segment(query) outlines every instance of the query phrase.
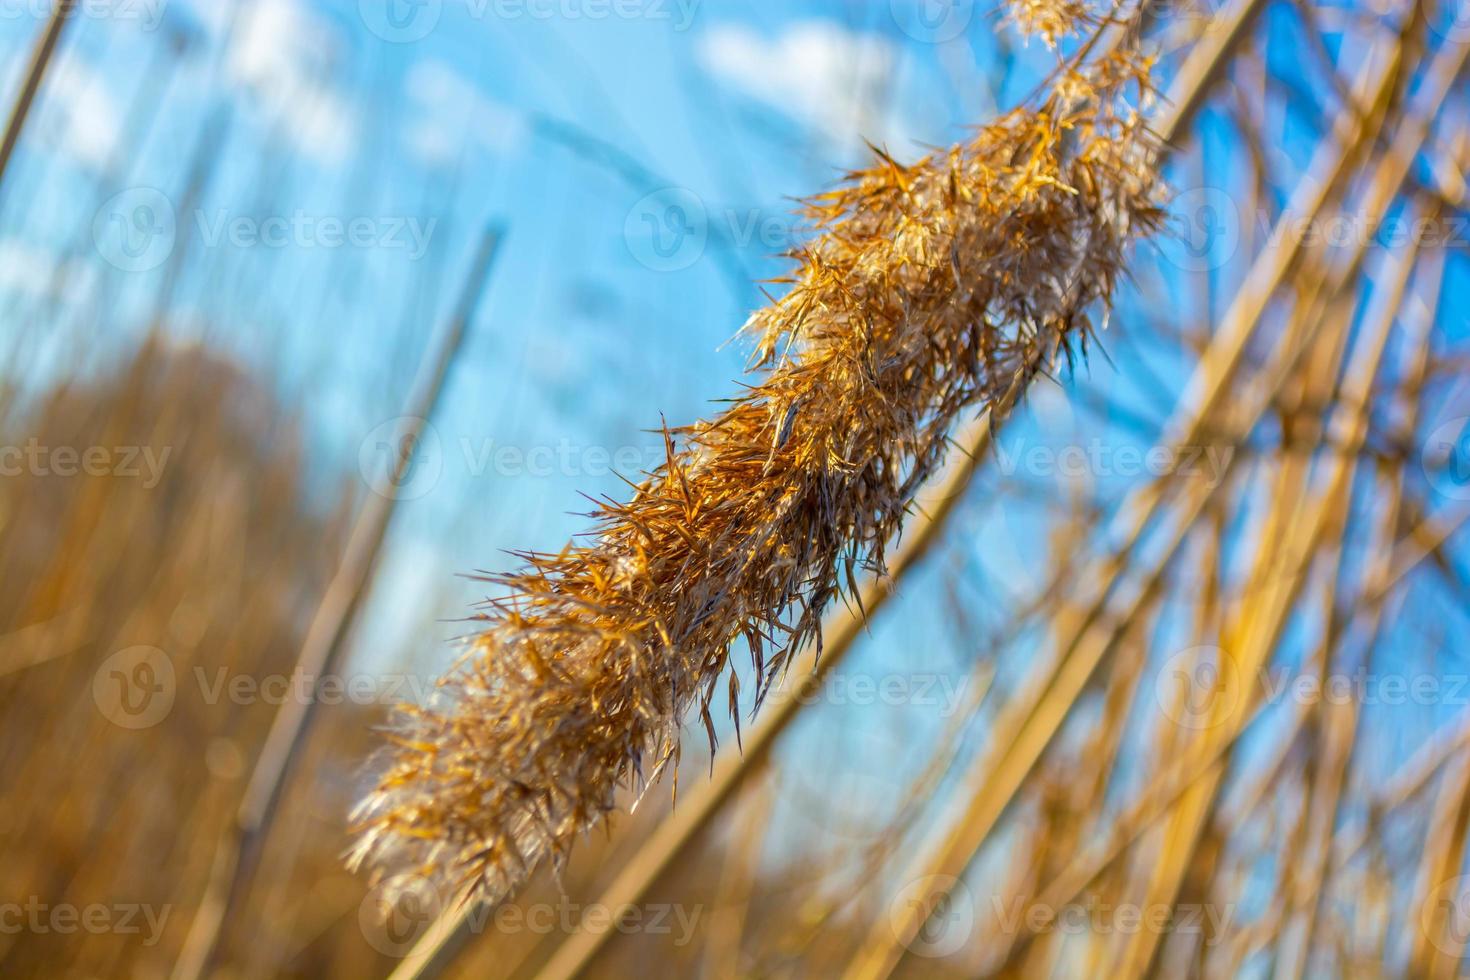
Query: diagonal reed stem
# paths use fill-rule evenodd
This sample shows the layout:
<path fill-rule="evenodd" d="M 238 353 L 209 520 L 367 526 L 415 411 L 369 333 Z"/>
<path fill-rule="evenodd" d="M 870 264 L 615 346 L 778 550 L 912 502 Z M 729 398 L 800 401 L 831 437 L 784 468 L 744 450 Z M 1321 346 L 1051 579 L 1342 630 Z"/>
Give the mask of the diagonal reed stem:
<path fill-rule="evenodd" d="M 0 189 L 2 189 L 9 164 L 61 37 L 71 18 L 77 0 L 60 0 L 53 7 L 46 25 L 33 50 L 0 141 Z"/>

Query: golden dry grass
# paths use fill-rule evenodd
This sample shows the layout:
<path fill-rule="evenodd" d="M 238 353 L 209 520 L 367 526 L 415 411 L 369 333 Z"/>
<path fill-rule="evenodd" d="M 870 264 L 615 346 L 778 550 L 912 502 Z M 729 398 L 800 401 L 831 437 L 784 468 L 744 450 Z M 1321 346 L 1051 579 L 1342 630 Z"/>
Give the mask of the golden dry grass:
<path fill-rule="evenodd" d="M 100 378 L 60 386 L 33 405 L 14 405 L 6 424 L 5 445 L 108 450 L 113 466 L 94 473 L 25 466 L 0 486 L 0 688 L 0 801 L 7 855 L 0 870 L 0 893 L 19 903 L 33 896 L 49 904 L 133 903 L 168 911 L 159 942 L 145 947 L 134 933 L 47 932 L 7 942 L 1 969 L 8 975 L 158 975 L 172 964 L 209 861 L 207 841 L 225 824 L 242 788 L 241 777 L 271 722 L 271 704 L 206 701 L 196 677 L 263 677 L 288 671 L 340 540 L 341 513 L 317 514 L 304 504 L 299 445 L 273 399 L 230 362 L 196 346 L 181 348 L 153 339 Z M 128 686 L 139 667 L 170 688 L 154 701 Z M 137 647 L 158 651 L 144 660 L 128 654 Z"/>

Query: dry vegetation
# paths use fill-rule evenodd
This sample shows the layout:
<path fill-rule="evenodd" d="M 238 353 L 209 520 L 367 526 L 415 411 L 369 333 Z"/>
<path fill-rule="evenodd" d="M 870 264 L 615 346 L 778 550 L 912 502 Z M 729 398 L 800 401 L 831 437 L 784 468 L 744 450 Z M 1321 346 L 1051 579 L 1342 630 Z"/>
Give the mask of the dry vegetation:
<path fill-rule="evenodd" d="M 884 555 L 925 481 L 938 471 L 956 421 L 966 410 L 983 411 L 997 425 L 1038 374 L 1085 353 L 1095 314 L 1105 315 L 1129 245 L 1161 220 L 1149 138 L 1135 104 L 1151 95 L 1146 67 L 1127 52 L 1059 67 L 1053 95 L 983 128 L 974 142 L 906 167 L 887 157 L 806 206 L 816 232 L 783 296 L 748 322 L 758 374 L 746 392 L 714 419 L 667 432 L 667 462 L 624 503 L 601 502 L 590 544 L 571 544 L 559 554 L 528 554 L 528 570 L 493 579 L 506 593 L 494 599 L 474 651 L 441 688 L 442 702 L 410 709 L 394 740 L 400 754 L 362 810 L 363 836 L 353 861 L 378 859 L 494 903 L 527 877 L 548 853 L 560 864 L 576 839 L 614 809 L 619 787 L 638 795 L 680 756 L 680 730 L 691 717 L 701 719 L 713 752 L 717 738 L 711 712 L 723 682 L 737 730 L 742 707 L 737 673 L 726 670 L 732 644 L 743 639 L 753 660 L 757 707 L 798 650 L 820 641 L 823 614 L 838 594 L 859 603 L 858 573 L 886 575 Z"/>
<path fill-rule="evenodd" d="M 115 452 L 108 470 L 67 476 L 24 468 L 0 483 L 0 597 L 3 823 L 7 845 L 0 889 L 11 901 L 128 902 L 175 909 L 156 944 L 144 948 L 137 936 L 115 932 L 5 937 L 3 970 L 10 975 L 162 975 L 174 961 L 187 923 L 177 917 L 180 896 L 198 893 L 209 864 L 209 829 L 224 826 L 241 789 L 241 777 L 270 723 L 272 706 L 205 700 L 195 672 L 261 677 L 289 672 L 340 539 L 341 513 L 315 513 L 305 505 L 293 425 L 268 394 L 230 363 L 198 347 L 180 348 L 154 338 L 104 376 L 59 385 L 35 405 L 12 405 L 5 422 L 6 446 L 103 447 Z M 172 670 L 173 702 L 131 700 L 112 673 Z"/>

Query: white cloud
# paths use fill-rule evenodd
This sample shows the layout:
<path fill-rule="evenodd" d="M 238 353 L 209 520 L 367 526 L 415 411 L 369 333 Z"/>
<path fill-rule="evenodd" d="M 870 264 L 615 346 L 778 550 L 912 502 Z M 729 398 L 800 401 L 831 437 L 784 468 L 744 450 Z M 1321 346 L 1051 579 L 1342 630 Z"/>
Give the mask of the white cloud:
<path fill-rule="evenodd" d="M 714 27 L 700 39 L 699 58 L 707 71 L 750 96 L 808 126 L 834 142 L 846 146 L 864 138 L 880 143 L 902 138 L 883 113 L 883 97 L 894 76 L 898 53 L 887 39 L 877 35 L 855 33 L 831 21 L 809 21 L 792 24 L 772 40 L 741 25 L 725 24 Z"/>
<path fill-rule="evenodd" d="M 34 296 L 44 294 L 46 284 L 55 273 L 55 256 L 34 246 L 16 239 L 0 240 L 0 290 Z"/>
<path fill-rule="evenodd" d="M 322 19 L 310 13 L 293 0 L 258 0 L 242 6 L 226 62 L 226 72 L 230 82 L 252 92 L 269 115 L 279 122 L 284 134 L 300 151 L 325 163 L 338 163 L 350 155 L 356 143 L 358 123 L 354 107 L 330 81 L 334 63 L 343 46 L 335 31 Z"/>
<path fill-rule="evenodd" d="M 76 295 L 78 291 L 88 287 L 97 270 L 82 260 L 71 260 L 63 271 L 58 268 L 60 260 L 57 254 L 50 250 L 16 238 L 0 239 L 0 293 L 35 300 L 50 298 L 62 298 L 54 291 L 57 286 L 70 287 L 70 295 Z"/>
<path fill-rule="evenodd" d="M 489 97 L 474 83 L 445 62 L 432 58 L 418 61 L 410 68 L 404 85 L 414 111 L 414 118 L 407 128 L 406 138 L 410 148 L 420 160 L 432 166 L 441 166 L 452 162 L 466 143 L 496 154 L 512 151 L 523 141 L 526 125 L 521 114 Z"/>
<path fill-rule="evenodd" d="M 71 157 L 84 166 L 100 172 L 108 161 L 119 136 L 118 123 L 120 112 L 101 76 L 87 64 L 73 56 L 58 61 L 48 75 L 42 97 L 44 109 L 37 117 L 38 136 L 49 146 Z"/>

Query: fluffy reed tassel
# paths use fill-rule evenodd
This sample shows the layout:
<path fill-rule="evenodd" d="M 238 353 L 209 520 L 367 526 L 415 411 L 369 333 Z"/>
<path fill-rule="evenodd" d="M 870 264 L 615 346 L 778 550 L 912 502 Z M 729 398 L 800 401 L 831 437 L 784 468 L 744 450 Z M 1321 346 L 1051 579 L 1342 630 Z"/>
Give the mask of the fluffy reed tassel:
<path fill-rule="evenodd" d="M 489 602 L 483 634 L 439 687 L 434 704 L 404 709 L 388 769 L 356 814 L 360 832 L 350 862 L 428 874 L 444 886 L 492 901 L 515 889 L 548 854 L 560 865 L 576 837 L 614 810 L 620 788 L 640 791 L 680 755 L 680 725 L 697 714 L 714 743 L 711 705 L 727 675 L 729 711 L 738 711 L 738 680 L 727 668 L 732 643 L 745 642 L 755 665 L 757 707 L 794 652 L 819 638 L 822 611 L 836 595 L 856 595 L 855 565 L 882 572 L 885 546 L 896 535 L 920 485 L 941 465 L 951 424 L 968 409 L 1002 417 L 1037 373 L 1085 348 L 1093 310 L 1107 307 L 1127 246 L 1162 220 L 1149 136 L 1138 110 L 1149 97 L 1147 65 L 1126 51 L 1081 67 L 1079 58 L 1060 66 L 1044 102 L 1006 114 L 966 144 L 905 167 L 878 150 L 876 163 L 804 205 L 815 236 L 798 254 L 788 293 L 750 318 L 755 384 L 716 417 L 665 433 L 667 459 L 624 503 L 600 502 L 594 536 L 557 554 L 526 553 L 523 570 L 494 578 L 506 594 Z"/>

